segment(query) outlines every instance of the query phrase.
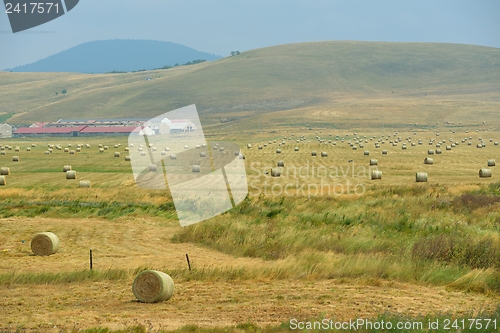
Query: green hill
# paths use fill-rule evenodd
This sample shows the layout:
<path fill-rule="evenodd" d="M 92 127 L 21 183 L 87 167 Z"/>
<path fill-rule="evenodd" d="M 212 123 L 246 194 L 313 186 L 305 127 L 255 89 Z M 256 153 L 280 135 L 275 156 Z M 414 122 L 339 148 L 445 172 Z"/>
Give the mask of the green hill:
<path fill-rule="evenodd" d="M 120 74 L 0 73 L 0 113 L 14 113 L 11 123 L 56 120 L 60 118 L 111 117 L 152 117 L 164 112 L 190 104 L 196 104 L 204 122 L 216 123 L 220 117 L 248 120 L 240 128 L 261 119 L 277 125 L 291 123 L 307 126 L 350 121 L 355 124 L 362 120 L 401 124 L 451 119 L 470 121 L 488 120 L 497 121 L 500 108 L 500 49 L 468 45 L 425 43 L 325 42 L 316 42 L 276 46 L 244 52 L 239 55 L 211 62 L 165 70 Z M 61 89 L 67 89 L 67 95 L 61 95 Z"/>

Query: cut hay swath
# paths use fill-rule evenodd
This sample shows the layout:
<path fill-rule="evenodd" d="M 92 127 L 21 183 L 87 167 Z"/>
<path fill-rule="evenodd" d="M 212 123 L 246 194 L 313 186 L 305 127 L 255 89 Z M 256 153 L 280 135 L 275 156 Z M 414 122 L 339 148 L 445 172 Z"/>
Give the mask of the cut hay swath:
<path fill-rule="evenodd" d="M 91 186 L 91 182 L 87 180 L 81 180 L 79 183 L 79 187 L 82 188 L 90 188 Z"/>
<path fill-rule="evenodd" d="M 54 233 L 48 232 L 43 232 L 36 235 L 31 241 L 31 248 L 34 255 L 41 256 L 46 256 L 54 254 L 58 251 L 60 243 L 59 239 Z"/>
<path fill-rule="evenodd" d="M 152 270 L 147 270 L 138 274 L 138 276 L 134 279 L 132 287 L 133 294 L 140 302 L 147 303 L 153 303 L 165 301 L 171 298 L 174 292 L 174 283 L 171 277 L 167 274 L 163 272 Z"/>
<path fill-rule="evenodd" d="M 8 167 L 2 167 L 0 170 L 0 175 L 10 175 L 10 168 Z"/>
<path fill-rule="evenodd" d="M 69 180 L 76 179 L 76 171 L 72 170 L 68 170 L 66 173 L 66 179 L 71 179 Z"/>
<path fill-rule="evenodd" d="M 492 173 L 491 169 L 480 169 L 479 172 L 479 177 L 482 178 L 487 178 L 492 177 Z"/>

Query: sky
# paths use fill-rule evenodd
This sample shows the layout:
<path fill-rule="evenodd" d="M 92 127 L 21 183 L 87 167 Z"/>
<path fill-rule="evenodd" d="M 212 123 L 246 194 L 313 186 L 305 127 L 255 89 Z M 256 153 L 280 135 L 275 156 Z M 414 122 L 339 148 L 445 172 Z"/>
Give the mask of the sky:
<path fill-rule="evenodd" d="M 0 69 L 5 69 L 33 62 L 85 42 L 110 39 L 147 39 L 173 42 L 191 47 L 197 50 L 225 56 L 236 50 L 241 51 L 288 43 L 330 40 L 384 41 L 397 42 L 438 42 L 472 44 L 500 48 L 500 0 L 495 0 L 262 0 L 81 0 L 72 11 L 50 22 L 23 32 L 13 34 L 5 10 L 0 11 Z"/>

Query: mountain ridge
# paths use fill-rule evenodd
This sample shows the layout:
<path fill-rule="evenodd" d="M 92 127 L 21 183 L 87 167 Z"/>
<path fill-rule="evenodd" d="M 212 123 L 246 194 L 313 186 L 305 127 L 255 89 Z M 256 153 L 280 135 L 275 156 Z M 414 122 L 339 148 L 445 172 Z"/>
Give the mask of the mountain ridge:
<path fill-rule="evenodd" d="M 222 56 L 199 51 L 183 45 L 169 42 L 149 40 L 114 39 L 116 40 L 102 40 L 83 43 L 32 63 L 18 66 L 8 70 L 14 72 L 59 72 L 82 73 L 88 74 L 93 73 L 122 72 L 128 72 L 142 70 L 151 70 L 167 66 L 174 66 L 201 59 L 210 61 L 220 59 Z"/>

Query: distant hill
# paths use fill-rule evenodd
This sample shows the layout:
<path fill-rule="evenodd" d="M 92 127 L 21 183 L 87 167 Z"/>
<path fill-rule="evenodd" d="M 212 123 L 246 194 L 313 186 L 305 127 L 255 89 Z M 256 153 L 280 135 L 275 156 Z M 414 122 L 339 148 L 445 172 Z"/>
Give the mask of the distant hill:
<path fill-rule="evenodd" d="M 198 51 L 182 45 L 168 42 L 145 40 L 106 40 L 102 41 L 95 41 L 82 44 L 30 64 L 19 66 L 9 70 L 15 72 L 65 72 L 88 73 L 105 73 L 115 71 L 135 71 L 144 69 L 149 70 L 166 66 L 172 66 L 202 59 L 210 61 L 221 58 L 221 56 Z"/>
<path fill-rule="evenodd" d="M 334 41 L 282 45 L 247 51 L 215 61 L 163 70 L 122 74 L 16 73 L 0 72 L 0 114 L 13 114 L 10 123 L 27 123 L 37 121 L 53 121 L 61 118 L 126 117 L 154 117 L 166 111 L 195 103 L 203 122 L 221 126 L 220 118 L 234 119 L 230 126 L 242 130 L 249 127 L 254 128 L 294 123 L 298 126 L 345 126 L 377 122 L 385 126 L 391 122 L 395 126 L 412 123 L 478 121 L 499 122 L 500 88 L 500 49 L 470 45 L 431 43 L 394 43 Z M 68 94 L 60 94 L 64 88 Z"/>

